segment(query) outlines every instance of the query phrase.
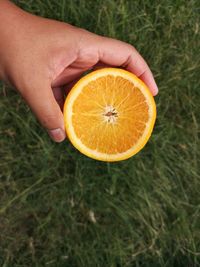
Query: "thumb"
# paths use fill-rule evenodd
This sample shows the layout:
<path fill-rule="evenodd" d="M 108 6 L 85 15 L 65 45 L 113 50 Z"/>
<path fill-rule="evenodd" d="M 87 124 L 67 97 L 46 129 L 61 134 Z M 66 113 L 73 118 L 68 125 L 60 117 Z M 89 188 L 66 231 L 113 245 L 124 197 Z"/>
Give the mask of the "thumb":
<path fill-rule="evenodd" d="M 32 87 L 31 89 L 25 90 L 22 92 L 22 95 L 32 110 L 35 114 L 42 126 L 47 129 L 47 131 L 51 138 L 56 142 L 60 142 L 64 140 L 66 135 L 65 136 L 64 122 L 63 115 L 61 110 L 55 98 L 50 84 L 44 85 L 44 84 L 41 86 L 37 86 L 37 88 Z"/>

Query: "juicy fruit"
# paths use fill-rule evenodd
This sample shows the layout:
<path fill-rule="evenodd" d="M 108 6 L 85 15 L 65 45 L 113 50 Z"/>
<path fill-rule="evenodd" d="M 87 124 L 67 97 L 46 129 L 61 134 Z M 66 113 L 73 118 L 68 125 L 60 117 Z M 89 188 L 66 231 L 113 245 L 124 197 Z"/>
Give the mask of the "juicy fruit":
<path fill-rule="evenodd" d="M 105 68 L 93 72 L 85 76 L 78 81 L 67 96 L 64 107 L 64 115 L 66 131 L 69 139 L 76 148 L 84 154 L 94 159 L 106 161 L 117 161 L 126 159 L 132 156 L 142 149 L 148 140 L 152 132 L 156 117 L 156 107 L 154 99 L 146 85 L 132 73 L 121 69 L 111 68 Z"/>

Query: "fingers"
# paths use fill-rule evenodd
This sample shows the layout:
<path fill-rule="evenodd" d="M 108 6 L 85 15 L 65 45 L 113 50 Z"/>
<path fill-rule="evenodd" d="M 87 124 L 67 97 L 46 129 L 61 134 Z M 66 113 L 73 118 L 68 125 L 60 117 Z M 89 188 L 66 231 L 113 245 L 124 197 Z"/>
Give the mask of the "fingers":
<path fill-rule="evenodd" d="M 139 77 L 150 89 L 153 95 L 154 96 L 158 94 L 158 88 L 156 83 L 153 77 L 153 73 L 152 75 L 151 71 L 144 71 Z"/>
<path fill-rule="evenodd" d="M 94 65 L 92 69 L 94 70 L 98 70 L 104 68 L 111 68 L 114 66 L 106 64 L 100 61 L 98 63 Z"/>
<path fill-rule="evenodd" d="M 54 141 L 59 142 L 63 141 L 65 138 L 65 136 L 64 121 L 62 112 L 55 98 L 52 90 L 49 84 L 45 84 L 41 85 L 37 85 L 39 86 L 37 88 L 33 88 L 26 90 L 22 94 L 26 101 L 33 111 L 40 122 L 47 130 L 50 136 Z M 58 90 L 55 94 L 57 98 L 60 102 L 61 100 L 61 95 L 59 91 Z"/>
<path fill-rule="evenodd" d="M 99 60 L 106 64 L 114 66 L 119 66 L 124 67 L 124 68 L 138 76 L 140 79 L 144 81 L 149 88 L 153 95 L 156 95 L 158 92 L 158 88 L 155 81 L 152 73 L 146 62 L 143 58 L 137 51 L 134 47 L 129 44 L 111 38 L 101 37 L 99 36 L 98 42 L 97 43 L 99 56 Z"/>

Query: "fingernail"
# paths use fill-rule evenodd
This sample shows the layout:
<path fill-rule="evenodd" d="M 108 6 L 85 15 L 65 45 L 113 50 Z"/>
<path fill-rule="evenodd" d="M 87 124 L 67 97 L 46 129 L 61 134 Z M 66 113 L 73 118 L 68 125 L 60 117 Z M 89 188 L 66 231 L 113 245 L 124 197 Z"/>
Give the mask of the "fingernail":
<path fill-rule="evenodd" d="M 63 129 L 59 128 L 56 129 L 48 130 L 48 133 L 51 138 L 56 142 L 61 142 L 65 139 L 66 135 Z"/>

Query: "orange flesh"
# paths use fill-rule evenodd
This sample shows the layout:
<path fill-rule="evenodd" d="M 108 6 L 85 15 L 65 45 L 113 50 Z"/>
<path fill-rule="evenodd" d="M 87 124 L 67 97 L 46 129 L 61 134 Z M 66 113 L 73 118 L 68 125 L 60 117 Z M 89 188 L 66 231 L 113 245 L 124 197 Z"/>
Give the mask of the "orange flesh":
<path fill-rule="evenodd" d="M 75 100 L 73 106 L 72 123 L 77 136 L 85 146 L 93 150 L 103 153 L 112 154 L 121 153 L 126 151 L 134 146 L 142 135 L 146 127 L 146 124 L 149 119 L 149 108 L 144 96 L 138 88 L 134 86 L 131 82 L 124 78 L 119 76 L 107 75 L 108 76 L 98 78 L 95 80 L 88 83 L 82 90 L 82 91 Z"/>

